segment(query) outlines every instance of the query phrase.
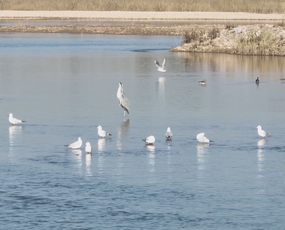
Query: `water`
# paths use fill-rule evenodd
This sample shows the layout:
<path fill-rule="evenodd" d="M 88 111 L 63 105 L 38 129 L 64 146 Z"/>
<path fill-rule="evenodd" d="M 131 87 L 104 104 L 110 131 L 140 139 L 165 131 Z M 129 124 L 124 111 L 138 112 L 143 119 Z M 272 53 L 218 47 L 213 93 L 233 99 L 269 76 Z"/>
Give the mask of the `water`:
<path fill-rule="evenodd" d="M 0 37 L 0 135 L 1 139 L 0 150 L 0 197 L 1 229 L 226 229 L 284 229 L 285 156 L 284 134 L 285 86 L 282 82 L 285 61 L 283 57 L 247 57 L 217 54 L 192 54 L 167 52 L 170 47 L 179 44 L 181 38 L 160 36 L 119 36 L 51 34 L 9 34 L 2 33 Z M 118 82 L 123 82 L 125 91 L 131 102 L 130 115 L 125 118 L 116 98 Z M 76 141 L 79 135 L 85 144 L 88 140 L 93 148 L 92 155 L 86 155 L 83 150 L 67 150 L 64 145 Z M 156 71 L 153 59 L 162 60 L 167 57 L 167 71 L 164 75 Z M 195 138 L 200 131 L 215 142 L 209 146 L 198 144 Z M 7 116 L 11 111 L 15 117 L 28 121 L 23 126 L 10 126 Z M 103 129 L 113 134 L 111 139 L 98 139 L 96 125 L 102 125 Z M 259 124 L 272 135 L 265 140 L 258 139 L 256 128 Z M 156 138 L 155 147 L 145 147 L 141 139 L 153 134 Z M 164 134 L 170 125 L 174 136 L 172 142 L 165 142 Z M 197 81 L 207 79 L 207 86 L 199 86 Z M 256 77 L 260 78 L 260 85 L 255 84 Z"/>

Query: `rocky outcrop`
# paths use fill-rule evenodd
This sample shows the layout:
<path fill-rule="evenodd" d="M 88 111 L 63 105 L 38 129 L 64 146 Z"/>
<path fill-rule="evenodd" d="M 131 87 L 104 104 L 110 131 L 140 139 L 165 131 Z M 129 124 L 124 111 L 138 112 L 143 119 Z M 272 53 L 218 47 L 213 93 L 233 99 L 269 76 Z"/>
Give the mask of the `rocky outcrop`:
<path fill-rule="evenodd" d="M 212 53 L 223 53 L 247 55 L 268 55 L 285 56 L 285 27 L 281 26 L 264 24 L 266 25 L 254 25 L 232 26 L 229 25 L 225 26 L 208 26 L 204 28 L 190 30 L 185 32 L 184 36 L 184 40 L 181 46 L 173 47 L 170 51 L 181 52 L 189 52 Z"/>

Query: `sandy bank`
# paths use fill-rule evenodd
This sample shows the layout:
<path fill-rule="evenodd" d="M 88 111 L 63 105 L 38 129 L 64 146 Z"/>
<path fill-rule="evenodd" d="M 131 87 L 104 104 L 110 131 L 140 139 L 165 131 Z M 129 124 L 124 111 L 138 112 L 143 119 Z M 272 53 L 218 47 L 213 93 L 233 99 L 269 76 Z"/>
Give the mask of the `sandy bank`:
<path fill-rule="evenodd" d="M 270 21 L 275 22 L 285 20 L 285 14 L 261 14 L 249 13 L 237 12 L 239 13 L 231 12 L 147 12 L 113 11 L 14 11 L 4 10 L 0 12 L 0 19 L 73 19 L 96 20 L 114 20 L 118 21 L 123 20 L 168 20 L 172 21 L 181 20 L 186 20 L 219 21 L 244 21 L 242 20 L 251 21 Z"/>

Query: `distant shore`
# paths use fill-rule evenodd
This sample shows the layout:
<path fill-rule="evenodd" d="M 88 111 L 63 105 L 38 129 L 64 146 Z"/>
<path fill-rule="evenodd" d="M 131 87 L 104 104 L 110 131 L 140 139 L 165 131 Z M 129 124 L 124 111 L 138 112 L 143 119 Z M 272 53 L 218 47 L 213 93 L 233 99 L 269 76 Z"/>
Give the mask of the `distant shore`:
<path fill-rule="evenodd" d="M 265 14 L 222 12 L 141 12 L 119 11 L 13 11 L 5 10 L 0 12 L 0 32 L 20 32 L 43 33 L 72 33 L 105 34 L 143 35 L 170 35 L 179 36 L 184 35 L 186 31 L 197 28 L 211 26 L 215 24 L 219 27 L 229 23 L 237 25 L 240 24 L 251 24 L 268 23 L 275 24 L 283 22 L 284 16 L 280 14 Z M 55 21 L 58 23 L 53 23 Z"/>
<path fill-rule="evenodd" d="M 279 14 L 232 13 L 228 12 L 132 12 L 128 11 L 124 12 L 120 11 L 0 11 L 0 32 L 53 33 L 101 34 L 124 35 L 160 35 L 183 36 L 184 40 L 181 45 L 172 48 L 171 51 L 182 52 L 226 53 L 248 55 L 272 55 L 285 56 L 285 46 L 284 42 L 285 34 L 285 20 L 283 15 Z"/>
<path fill-rule="evenodd" d="M 223 21 L 221 22 L 230 21 L 252 21 L 256 22 L 260 21 L 275 22 L 279 22 L 285 19 L 285 14 L 259 14 L 255 13 L 235 12 L 148 12 L 126 11 L 18 11 L 2 10 L 0 13 L 0 19 L 24 19 L 28 20 L 35 19 L 66 19 L 101 20 L 110 21 L 108 20 L 122 21 L 126 20 L 143 21 L 162 20 L 179 21 L 183 20 L 186 21 L 196 21 L 198 20 L 207 22 L 208 21 Z"/>

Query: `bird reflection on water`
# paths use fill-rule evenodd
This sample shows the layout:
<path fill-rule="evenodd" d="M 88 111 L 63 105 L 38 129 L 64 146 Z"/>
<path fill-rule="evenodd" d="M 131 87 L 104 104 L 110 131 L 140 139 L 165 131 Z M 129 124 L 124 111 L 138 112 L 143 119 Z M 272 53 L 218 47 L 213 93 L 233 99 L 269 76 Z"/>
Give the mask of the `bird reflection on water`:
<path fill-rule="evenodd" d="M 129 131 L 130 121 L 128 118 L 126 121 L 122 122 L 118 128 L 118 133 L 117 144 L 117 148 L 118 150 L 122 150 L 123 146 L 123 145 L 127 144 L 127 136 Z"/>

